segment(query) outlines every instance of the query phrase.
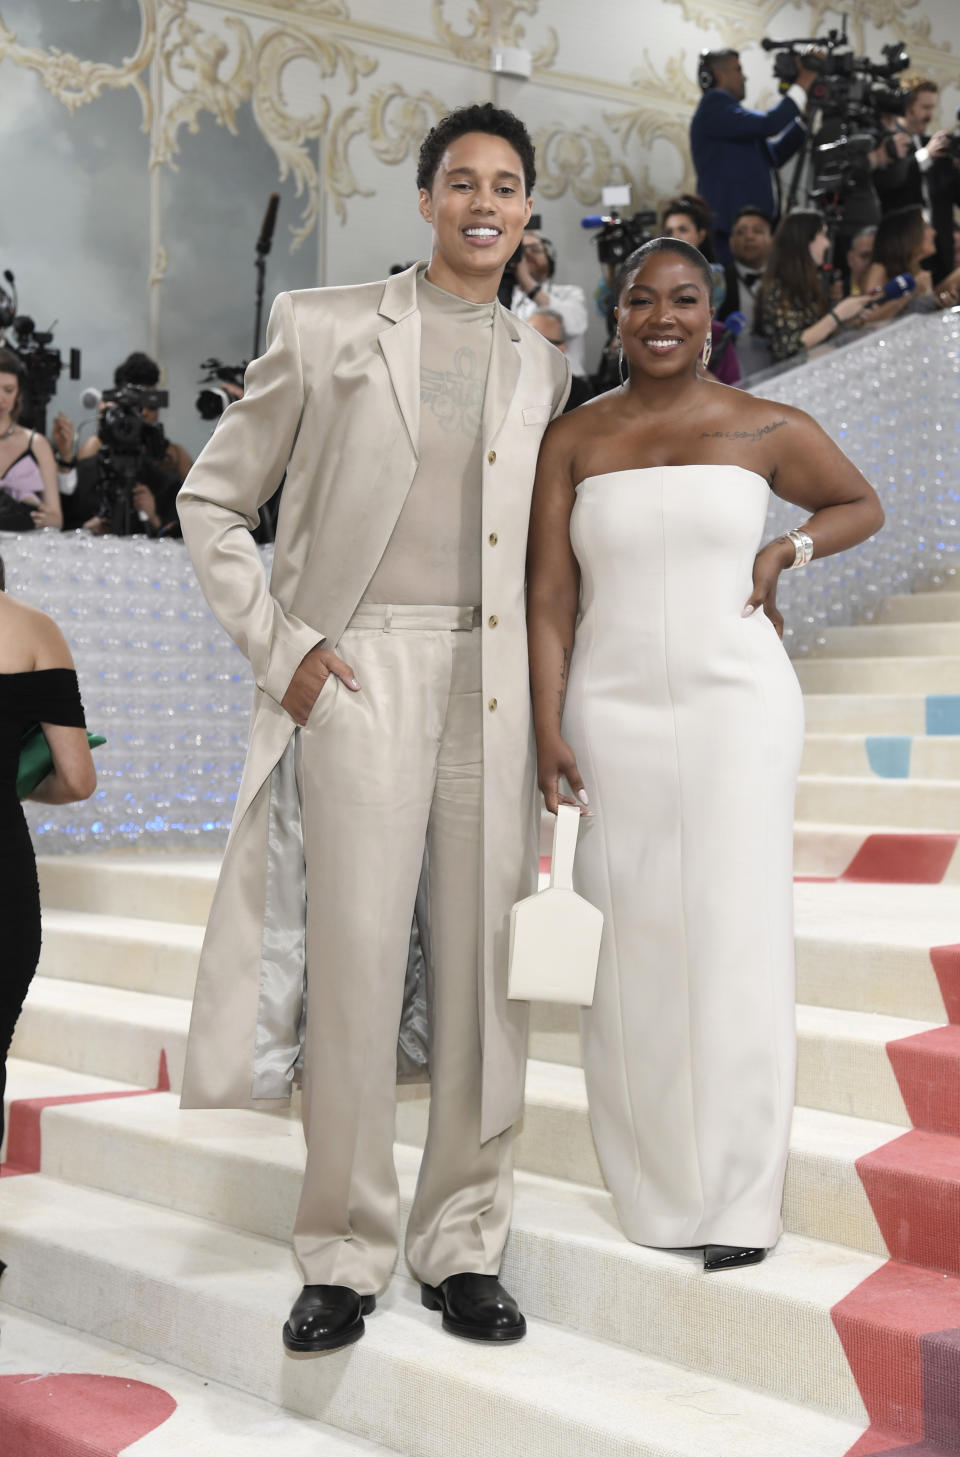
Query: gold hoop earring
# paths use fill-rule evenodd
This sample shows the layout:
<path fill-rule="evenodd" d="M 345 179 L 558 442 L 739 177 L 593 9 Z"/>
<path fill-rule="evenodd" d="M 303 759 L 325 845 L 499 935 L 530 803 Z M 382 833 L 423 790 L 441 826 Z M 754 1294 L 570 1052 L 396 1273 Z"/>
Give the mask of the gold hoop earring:
<path fill-rule="evenodd" d="M 705 338 L 703 347 L 700 354 L 700 358 L 704 368 L 708 367 L 712 352 L 712 334 L 708 334 Z"/>

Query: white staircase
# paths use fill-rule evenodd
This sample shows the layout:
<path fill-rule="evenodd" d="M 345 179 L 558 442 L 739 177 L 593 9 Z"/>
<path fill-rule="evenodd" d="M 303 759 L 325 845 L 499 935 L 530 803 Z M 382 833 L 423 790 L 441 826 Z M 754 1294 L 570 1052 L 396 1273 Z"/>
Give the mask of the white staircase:
<path fill-rule="evenodd" d="M 841 1345 L 842 1311 L 865 1281 L 884 1280 L 889 1252 L 859 1169 L 911 1129 L 912 1086 L 903 1085 L 888 1044 L 919 1036 L 918 1057 L 949 1020 L 931 948 L 960 944 L 960 734 L 930 733 L 930 695 L 960 703 L 960 591 L 890 600 L 875 626 L 831 631 L 824 656 L 799 664 L 810 728 L 797 806 L 797 908 L 800 1064 L 781 1242 L 761 1266 L 705 1276 L 698 1252 L 668 1253 L 631 1245 L 621 1234 L 599 1174 L 588 1121 L 575 1016 L 561 1007 L 535 1008 L 524 1127 L 517 1148 L 517 1199 L 503 1275 L 528 1315 L 529 1337 L 516 1348 L 490 1349 L 445 1336 L 400 1268 L 357 1345 L 325 1357 L 293 1358 L 282 1350 L 279 1330 L 299 1286 L 288 1244 L 304 1151 L 296 1116 L 178 1110 L 177 1098 L 201 929 L 216 878 L 215 860 L 171 854 L 51 857 L 41 862 L 45 951 L 15 1039 L 7 1095 L 14 1108 L 8 1159 L 37 1148 L 38 1171 L 0 1179 L 0 1256 L 9 1264 L 0 1289 L 0 1437 L 4 1373 L 72 1370 L 127 1375 L 170 1391 L 178 1411 L 126 1450 L 134 1454 L 350 1453 L 372 1450 L 436 1457 L 845 1457 L 868 1424 L 869 1383 Z M 960 1202 L 960 1125 L 936 1132 L 931 1162 L 902 1171 L 906 1201 L 938 1198 L 953 1219 Z M 409 1205 L 429 1105 L 420 1089 L 400 1093 L 397 1154 L 404 1211 Z M 945 1328 L 960 1327 L 960 1271 L 918 1264 L 917 1280 L 936 1279 Z M 902 1333 L 893 1305 L 860 1318 L 870 1342 L 895 1349 Z M 919 1439 L 913 1410 L 888 1423 L 889 1449 Z M 960 1048 L 938 1047 L 938 1068 L 960 1078 Z M 60 1099 L 38 1113 L 23 1100 Z M 891 864 L 893 879 L 870 878 Z M 844 878 L 859 863 L 866 878 Z"/>

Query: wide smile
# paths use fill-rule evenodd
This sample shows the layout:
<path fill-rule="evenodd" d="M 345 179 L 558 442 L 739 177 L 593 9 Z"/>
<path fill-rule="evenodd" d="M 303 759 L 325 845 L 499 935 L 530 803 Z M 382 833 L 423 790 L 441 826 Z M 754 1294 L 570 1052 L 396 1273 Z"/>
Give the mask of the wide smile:
<path fill-rule="evenodd" d="M 461 231 L 469 246 L 483 248 L 496 245 L 502 236 L 502 230 L 492 225 L 473 225 Z"/>
<path fill-rule="evenodd" d="M 652 336 L 642 340 L 643 345 L 659 356 L 666 355 L 683 346 L 684 340 L 677 336 Z"/>

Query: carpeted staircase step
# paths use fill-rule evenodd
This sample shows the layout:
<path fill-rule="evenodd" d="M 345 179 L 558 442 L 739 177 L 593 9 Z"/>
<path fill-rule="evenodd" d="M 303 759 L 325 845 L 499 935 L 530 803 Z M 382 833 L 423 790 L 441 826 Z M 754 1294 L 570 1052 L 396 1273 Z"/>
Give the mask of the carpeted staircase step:
<path fill-rule="evenodd" d="M 920 734 L 960 734 L 960 691 L 957 680 L 944 691 L 930 692 L 925 684 L 919 688 L 897 692 L 882 682 L 877 688 L 855 693 L 841 684 L 836 692 L 820 688 L 810 689 L 803 694 L 806 729 L 810 733 Z"/>
<path fill-rule="evenodd" d="M 24 1163 L 24 1124 L 34 1124 L 34 1129 L 25 1130 L 30 1154 L 39 1151 L 38 1123 L 42 1107 L 51 1103 L 98 1098 L 139 1091 L 134 1085 L 115 1080 L 80 1073 L 54 1065 L 8 1058 L 6 1086 L 3 1099 L 5 1119 L 4 1137 L 0 1146 L 0 1166 L 11 1157 L 20 1168 Z M 14 1119 L 13 1145 L 11 1150 L 11 1106 L 15 1100 L 21 1105 L 21 1116 Z M 23 1110 L 29 1110 L 28 1118 L 24 1121 Z"/>
<path fill-rule="evenodd" d="M 11 1055 L 29 1061 L 55 1064 L 82 1073 L 108 1077 L 147 1088 L 156 1086 L 161 1074 L 161 1059 L 165 1059 L 171 1087 L 180 1089 L 191 1006 L 188 1000 L 40 976 L 32 984 L 14 1033 Z"/>
<path fill-rule="evenodd" d="M 804 775 L 837 775 L 863 778 L 872 775 L 882 778 L 960 781 L 960 736 L 829 734 L 808 733 L 805 740 L 801 770 Z"/>
<path fill-rule="evenodd" d="M 804 1434 L 829 1415 L 863 1425 L 863 1407 L 831 1322 L 830 1309 L 879 1267 L 878 1260 L 846 1250 L 787 1237 L 764 1264 L 728 1276 L 704 1275 L 698 1256 L 644 1250 L 628 1244 L 599 1216 L 577 1246 L 575 1264 L 559 1284 L 536 1261 L 515 1228 L 503 1273 L 529 1315 L 529 1337 L 512 1350 L 465 1347 L 439 1330 L 439 1320 L 421 1309 L 414 1283 L 396 1275 L 357 1346 L 321 1360 L 290 1360 L 282 1351 L 278 1329 L 300 1285 L 287 1246 L 200 1219 L 37 1176 L 0 1182 L 0 1219 L 9 1266 L 3 1295 L 10 1304 L 54 1320 L 73 1321 L 123 1344 L 300 1412 L 408 1452 L 500 1457 L 506 1442 L 516 1452 L 662 1457 L 668 1453 L 747 1457 L 842 1457 L 856 1433 L 822 1424 L 814 1447 Z M 702 1417 L 719 1409 L 726 1417 L 721 1433 Z M 721 1406 L 718 1385 L 737 1382 Z M 571 1214 L 581 1226 L 586 1215 L 579 1201 Z"/>
<path fill-rule="evenodd" d="M 92 852 L 74 856 L 37 855 L 42 907 L 201 925 L 205 924 L 220 867 L 220 856 L 185 853 Z"/>
<path fill-rule="evenodd" d="M 326 1424 L 298 1416 L 218 1382 L 212 1382 L 170 1364 L 0 1303 L 3 1340 L 0 1356 L 0 1449 L 6 1457 L 114 1457 L 119 1449 L 127 1457 L 295 1457 L 401 1457 L 392 1449 L 345 1434 Z"/>
<path fill-rule="evenodd" d="M 960 618 L 954 620 L 909 622 L 899 623 L 887 621 L 828 628 L 823 632 L 824 643 L 817 648 L 816 657 L 872 657 L 901 658 L 907 656 L 957 655 L 960 651 Z"/>
<path fill-rule="evenodd" d="M 204 927 L 164 920 L 45 908 L 43 912 L 43 945 L 37 974 L 174 997 L 192 999 Z"/>
<path fill-rule="evenodd" d="M 40 977 L 34 983 L 14 1035 L 12 1055 L 32 1061 L 45 1062 L 150 1088 L 157 1085 L 163 1057 L 172 1090 L 180 1090 L 190 1007 L 186 1000 Z M 797 1009 L 800 1046 L 797 1101 L 802 1105 L 904 1125 L 909 1121 L 886 1054 L 886 1042 L 929 1030 L 931 1024 L 859 1012 L 802 1006 Z M 415 1086 L 399 1099 L 399 1116 L 414 1116 L 419 1099 Z M 536 1064 L 546 1070 L 558 1064 Z"/>
<path fill-rule="evenodd" d="M 960 655 L 916 655 L 899 658 L 870 656 L 819 658 L 809 657 L 794 663 L 804 694 L 840 693 L 845 694 L 954 694 L 960 682 Z"/>
<path fill-rule="evenodd" d="M 919 1019 L 937 1025 L 960 1013 L 960 899 L 955 884 L 907 885 L 862 882 L 809 883 L 800 881 L 794 887 L 798 996 L 800 1003 Z"/>
<path fill-rule="evenodd" d="M 960 621 L 960 591 L 954 590 L 916 592 L 884 598 L 877 611 L 875 621 L 886 623 Z"/>
<path fill-rule="evenodd" d="M 303 1164 L 303 1144 L 297 1117 L 230 1110 L 179 1110 L 175 1095 L 151 1094 L 139 1099 L 116 1098 L 59 1104 L 42 1111 L 41 1158 L 33 1167 L 62 1180 L 169 1206 L 278 1239 L 289 1238 Z M 802 1108 L 795 1111 L 785 1197 L 784 1226 L 789 1232 L 883 1256 L 887 1251 L 856 1170 L 857 1161 L 903 1134 L 901 1127 Z M 533 1068 L 527 1117 L 516 1146 L 517 1190 L 515 1221 L 528 1228 L 535 1240 L 545 1239 L 541 1198 L 533 1214 L 528 1214 L 529 1196 L 548 1178 L 548 1186 L 566 1212 L 573 1197 L 603 1210 L 612 1226 L 617 1222 L 602 1182 L 591 1138 L 582 1076 L 576 1068 Z M 421 1152 L 412 1144 L 396 1145 L 404 1209 L 412 1199 Z M 400 1115 L 401 1132 L 422 1142 L 427 1102 Z M 31 1070 L 31 1087 L 41 1083 L 44 1069 L 14 1061 L 11 1065 L 12 1088 L 23 1085 L 23 1068 Z M 552 1259 L 549 1239 L 535 1256 L 541 1264 Z M 558 1169 L 572 1185 L 556 1179 Z M 565 1226 L 566 1213 L 552 1224 Z M 58 1070 L 48 1069 L 53 1083 Z"/>
<path fill-rule="evenodd" d="M 869 777 L 847 777 L 833 774 L 801 775 L 797 786 L 796 815 L 801 822 L 823 822 L 834 819 L 846 824 L 957 833 L 960 828 L 960 781 Z"/>
<path fill-rule="evenodd" d="M 847 882 L 887 883 L 893 886 L 955 884 L 960 881 L 960 833 L 956 830 L 921 830 L 890 825 L 797 820 L 794 829 L 794 871 L 796 879 L 835 880 L 842 877 Z"/>

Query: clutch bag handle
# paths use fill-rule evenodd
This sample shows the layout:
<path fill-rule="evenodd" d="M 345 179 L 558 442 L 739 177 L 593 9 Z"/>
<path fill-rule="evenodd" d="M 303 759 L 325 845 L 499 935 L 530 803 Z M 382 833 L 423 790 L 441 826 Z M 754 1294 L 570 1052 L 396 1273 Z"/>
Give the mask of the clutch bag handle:
<path fill-rule="evenodd" d="M 552 850 L 550 884 L 551 888 L 572 889 L 572 874 L 579 827 L 580 812 L 576 807 L 560 804 L 557 811 Z"/>

